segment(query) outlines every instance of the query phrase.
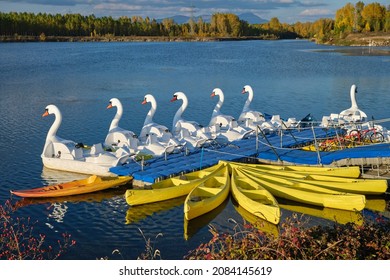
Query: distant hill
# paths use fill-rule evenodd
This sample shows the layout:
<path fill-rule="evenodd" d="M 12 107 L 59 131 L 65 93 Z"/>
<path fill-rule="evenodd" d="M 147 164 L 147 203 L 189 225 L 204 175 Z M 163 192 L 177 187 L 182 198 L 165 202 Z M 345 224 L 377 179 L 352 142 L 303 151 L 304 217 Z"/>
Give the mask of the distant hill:
<path fill-rule="evenodd" d="M 269 21 L 269 20 L 264 19 L 252 13 L 244 13 L 237 16 L 242 20 L 246 21 L 250 24 L 256 24 L 265 23 Z M 175 23 L 179 24 L 183 24 L 189 22 L 190 18 L 189 16 L 180 15 L 176 15 L 172 17 L 169 17 L 169 19 L 173 19 Z M 211 19 L 211 15 L 202 15 L 200 16 L 194 16 L 194 21 L 197 22 L 199 18 L 202 18 L 204 22 L 210 23 Z M 163 19 L 157 19 L 157 22 L 162 22 Z"/>
<path fill-rule="evenodd" d="M 250 24 L 259 24 L 269 22 L 269 20 L 264 19 L 252 13 L 244 13 L 237 16 L 242 20 L 244 20 L 246 21 Z"/>

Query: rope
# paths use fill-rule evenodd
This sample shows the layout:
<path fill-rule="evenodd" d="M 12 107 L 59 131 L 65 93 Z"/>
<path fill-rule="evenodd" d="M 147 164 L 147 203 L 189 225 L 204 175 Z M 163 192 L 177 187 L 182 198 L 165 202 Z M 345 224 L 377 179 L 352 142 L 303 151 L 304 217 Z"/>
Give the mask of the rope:
<path fill-rule="evenodd" d="M 257 141 L 262 144 L 263 144 L 263 145 L 268 147 L 272 149 L 273 148 L 280 150 L 301 150 L 301 147 L 292 148 L 282 147 L 278 147 L 271 145 L 268 144 L 259 140 Z"/>
<path fill-rule="evenodd" d="M 201 152 L 200 165 L 200 169 L 202 169 L 203 156 L 204 152 L 204 147 L 202 147 Z"/>

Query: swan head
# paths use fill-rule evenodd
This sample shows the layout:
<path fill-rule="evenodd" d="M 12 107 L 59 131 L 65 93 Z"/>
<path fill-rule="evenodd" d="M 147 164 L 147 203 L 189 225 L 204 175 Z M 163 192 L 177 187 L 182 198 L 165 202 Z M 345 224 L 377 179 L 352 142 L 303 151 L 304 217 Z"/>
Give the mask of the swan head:
<path fill-rule="evenodd" d="M 143 99 L 142 104 L 150 103 L 155 102 L 156 102 L 154 96 L 150 94 L 146 94 L 144 97 L 144 101 Z"/>
<path fill-rule="evenodd" d="M 120 99 L 114 98 L 113 98 L 109 100 L 109 105 L 108 103 L 107 109 L 109 109 L 113 107 L 122 107 L 122 105 L 120 101 L 118 100 Z"/>
<path fill-rule="evenodd" d="M 184 100 L 186 99 L 186 95 L 182 92 L 176 92 L 175 94 L 174 92 L 173 99 L 172 97 L 171 102 L 173 102 L 179 100 Z"/>
<path fill-rule="evenodd" d="M 42 115 L 42 117 L 45 117 L 51 114 L 60 114 L 60 112 L 57 106 L 51 104 L 51 105 L 46 106 L 45 111 Z"/>
<path fill-rule="evenodd" d="M 243 87 L 242 94 L 253 92 L 252 87 L 248 85 L 246 85 Z"/>
<path fill-rule="evenodd" d="M 216 88 L 212 91 L 211 96 L 211 97 L 218 96 L 223 97 L 223 92 L 220 88 Z"/>
<path fill-rule="evenodd" d="M 353 93 L 351 92 L 356 93 L 357 93 L 357 87 L 354 83 L 351 87 L 351 88 L 350 92 Z"/>

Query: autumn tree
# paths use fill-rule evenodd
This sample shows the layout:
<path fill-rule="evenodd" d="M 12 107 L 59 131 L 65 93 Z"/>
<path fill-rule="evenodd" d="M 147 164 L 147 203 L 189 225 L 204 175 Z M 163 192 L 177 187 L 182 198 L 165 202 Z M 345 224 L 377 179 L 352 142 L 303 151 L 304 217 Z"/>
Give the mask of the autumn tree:
<path fill-rule="evenodd" d="M 381 31 L 385 24 L 386 18 L 386 11 L 385 7 L 376 2 L 365 5 L 361 13 L 362 18 L 365 23 L 365 30 L 368 31 Z"/>
<path fill-rule="evenodd" d="M 355 25 L 355 8 L 351 3 L 347 3 L 342 9 L 337 10 L 335 18 L 335 29 L 336 33 L 343 35 L 345 33 L 352 32 Z"/>
<path fill-rule="evenodd" d="M 241 32 L 241 23 L 237 15 L 231 14 L 230 14 L 217 13 L 212 16 L 211 20 L 210 27 L 212 34 L 212 35 L 226 37 L 236 37 L 240 36 Z"/>
<path fill-rule="evenodd" d="M 270 30 L 271 29 L 275 31 L 281 31 L 281 25 L 279 19 L 276 17 L 272 17 L 269 23 Z"/>

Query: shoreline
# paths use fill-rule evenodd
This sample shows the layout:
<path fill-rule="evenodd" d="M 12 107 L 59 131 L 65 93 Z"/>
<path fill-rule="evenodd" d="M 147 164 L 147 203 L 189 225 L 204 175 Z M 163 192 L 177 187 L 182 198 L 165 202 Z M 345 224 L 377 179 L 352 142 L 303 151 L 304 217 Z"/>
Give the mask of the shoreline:
<path fill-rule="evenodd" d="M 0 36 L 0 43 L 25 42 L 206 42 L 229 41 L 261 40 L 276 40 L 277 38 L 270 37 L 265 36 L 247 37 L 179 37 L 157 36 L 93 36 L 95 37 L 88 36 L 84 36 L 80 37 L 76 36 L 29 36 L 15 35 L 13 36 Z"/>
<path fill-rule="evenodd" d="M 278 38 L 275 36 L 269 35 L 257 36 L 235 37 L 180 37 L 158 36 L 115 36 L 111 35 L 103 36 L 44 36 L 15 35 L 5 36 L 0 36 L 0 43 L 27 42 L 208 42 L 231 41 L 263 40 L 283 40 L 283 38 Z M 320 45 L 345 46 L 349 46 L 353 47 L 358 46 L 362 47 L 366 46 L 375 47 L 390 47 L 390 33 L 376 33 L 352 33 L 347 35 L 343 38 L 332 38 L 325 42 L 320 42 L 314 38 L 308 39 Z"/>

